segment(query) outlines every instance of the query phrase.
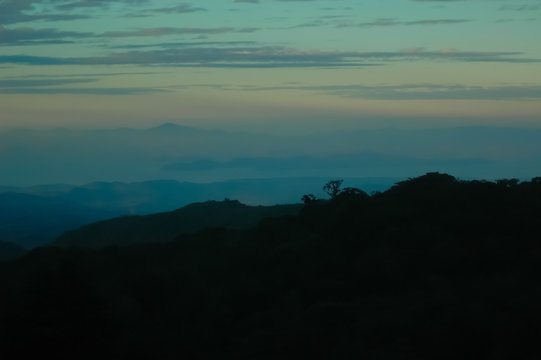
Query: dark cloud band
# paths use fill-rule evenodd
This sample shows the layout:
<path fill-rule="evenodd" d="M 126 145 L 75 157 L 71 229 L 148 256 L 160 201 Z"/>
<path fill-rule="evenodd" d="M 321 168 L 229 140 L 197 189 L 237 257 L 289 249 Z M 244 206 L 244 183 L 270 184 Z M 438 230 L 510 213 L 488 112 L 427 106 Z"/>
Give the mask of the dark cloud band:
<path fill-rule="evenodd" d="M 150 66 L 155 65 L 166 66 L 224 68 L 230 67 L 245 68 L 300 67 L 324 67 L 333 68 L 357 66 L 358 67 L 380 65 L 390 62 L 407 61 L 442 61 L 475 62 L 528 63 L 537 63 L 541 60 L 521 57 L 519 52 L 465 52 L 452 49 L 446 49 L 438 51 L 426 51 L 422 49 L 410 49 L 394 52 L 342 52 L 302 51 L 279 47 L 187 47 L 189 48 L 158 50 L 121 52 L 99 57 L 45 57 L 22 55 L 0 56 L 0 63 L 5 63 L 35 65 L 145 65 Z"/>

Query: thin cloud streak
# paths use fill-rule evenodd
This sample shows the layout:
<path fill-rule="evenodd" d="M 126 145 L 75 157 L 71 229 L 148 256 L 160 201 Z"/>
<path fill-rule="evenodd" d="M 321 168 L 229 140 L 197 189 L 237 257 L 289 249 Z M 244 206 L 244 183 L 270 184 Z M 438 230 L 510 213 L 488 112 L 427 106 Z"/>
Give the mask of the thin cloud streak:
<path fill-rule="evenodd" d="M 392 18 L 382 18 L 371 22 L 366 22 L 357 24 L 345 25 L 338 25 L 338 27 L 349 27 L 353 26 L 364 27 L 387 26 L 397 26 L 404 25 L 402 26 L 425 25 L 440 25 L 459 24 L 469 22 L 471 21 L 467 19 L 426 19 L 410 21 L 400 21 L 396 19 Z"/>
<path fill-rule="evenodd" d="M 151 28 L 132 31 L 126 31 L 106 32 L 99 36 L 104 37 L 114 38 L 129 37 L 159 37 L 167 35 L 175 35 L 198 34 L 198 35 L 205 34 L 221 34 L 231 32 L 235 29 L 230 27 L 208 28 L 178 28 L 164 27 L 162 28 Z"/>
<path fill-rule="evenodd" d="M 4 0 L 0 2 L 0 24 L 4 25 L 9 24 L 13 24 L 21 22 L 26 22 L 39 20 L 52 21 L 65 21 L 90 18 L 88 15 L 74 14 L 51 13 L 33 14 L 28 14 L 25 12 L 31 11 L 34 4 L 41 3 L 43 2 L 40 0 Z M 102 1 L 104 0 L 97 0 L 96 3 Z M 54 1 L 58 3 L 58 0 Z"/>
<path fill-rule="evenodd" d="M 60 0 L 53 0 L 53 2 L 62 2 L 64 4 L 56 5 L 55 9 L 63 11 L 70 11 L 75 9 L 86 8 L 106 7 L 112 4 L 117 3 L 123 3 L 130 6 L 143 4 L 148 2 L 148 0 L 82 0 L 72 1 L 68 2 Z M 33 3 L 40 2 L 40 0 L 34 0 Z"/>
<path fill-rule="evenodd" d="M 20 88 L 35 87 L 54 86 L 71 84 L 95 82 L 97 79 L 80 78 L 70 79 L 65 79 L 52 78 L 48 79 L 8 79 L 6 80 L 0 79 L 0 88 Z"/>
<path fill-rule="evenodd" d="M 238 90 L 255 91 L 273 91 L 292 90 L 313 91 L 322 92 L 331 95 L 348 98 L 358 98 L 370 100 L 521 100 L 541 100 L 541 86 L 494 86 L 490 87 L 480 86 L 450 85 L 428 84 L 405 84 L 403 85 L 371 86 L 353 85 L 298 86 L 264 87 L 252 87 L 238 88 Z"/>
<path fill-rule="evenodd" d="M 230 67 L 247 68 L 292 67 L 327 67 L 331 68 L 348 67 L 356 67 L 380 65 L 388 62 L 409 61 L 440 61 L 473 62 L 528 63 L 539 63 L 540 59 L 523 58 L 517 57 L 523 54 L 519 52 L 465 52 L 452 49 L 445 49 L 438 51 L 426 51 L 422 49 L 407 49 L 395 52 L 362 52 L 348 51 L 344 52 L 304 51 L 280 47 L 235 47 L 231 48 L 191 47 L 193 48 L 122 52 L 100 57 L 44 57 L 24 55 L 18 55 L 0 56 L 0 63 L 36 65 L 151 65 L 189 67 L 225 68 Z"/>
<path fill-rule="evenodd" d="M 140 95 L 156 93 L 162 93 L 167 92 L 167 90 L 152 88 L 48 88 L 30 87 L 26 88 L 22 87 L 12 87 L 4 88 L 0 87 L 0 94 L 56 94 L 69 95 L 98 95 L 109 96 L 132 95 Z"/>
<path fill-rule="evenodd" d="M 188 13 L 206 11 L 208 10 L 204 8 L 195 7 L 190 4 L 184 3 L 183 3 L 176 6 L 172 7 L 153 9 L 149 10 L 152 12 L 161 13 L 177 13 L 175 14 Z"/>
<path fill-rule="evenodd" d="M 58 76 L 41 78 L 22 78 L 0 79 L 0 94 L 50 94 L 105 95 L 133 95 L 168 92 L 168 90 L 149 87 L 135 87 L 131 88 L 119 87 L 111 88 L 89 87 L 66 87 L 66 85 L 75 85 L 93 83 L 99 81 L 101 76 L 105 76 L 126 75 L 121 73 L 115 74 L 91 74 L 92 77 L 84 78 L 84 74 L 74 78 L 58 78 Z"/>
<path fill-rule="evenodd" d="M 4 26 L 0 25 L 0 46 L 40 45 L 45 44 L 71 43 L 71 41 L 63 40 L 67 38 L 75 38 L 79 39 L 93 37 L 92 33 L 85 32 L 61 31 L 52 28 L 42 29 L 36 29 L 24 27 L 12 29 L 6 29 Z"/>

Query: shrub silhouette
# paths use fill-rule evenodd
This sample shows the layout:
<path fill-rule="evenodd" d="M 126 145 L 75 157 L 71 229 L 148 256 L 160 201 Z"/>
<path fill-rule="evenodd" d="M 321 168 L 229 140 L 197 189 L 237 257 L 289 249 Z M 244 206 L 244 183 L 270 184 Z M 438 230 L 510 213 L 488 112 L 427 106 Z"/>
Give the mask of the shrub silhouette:
<path fill-rule="evenodd" d="M 306 194 L 302 196 L 301 200 L 305 205 L 308 204 L 312 203 L 318 200 L 317 199 L 314 194 Z"/>

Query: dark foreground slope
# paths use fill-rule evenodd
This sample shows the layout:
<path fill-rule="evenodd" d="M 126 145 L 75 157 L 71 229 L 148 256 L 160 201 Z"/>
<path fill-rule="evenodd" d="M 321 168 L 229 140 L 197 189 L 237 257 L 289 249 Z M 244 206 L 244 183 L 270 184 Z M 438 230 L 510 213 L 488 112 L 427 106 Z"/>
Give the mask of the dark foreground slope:
<path fill-rule="evenodd" d="M 14 259 L 22 256 L 26 251 L 25 249 L 18 245 L 13 243 L 0 241 L 0 261 Z"/>
<path fill-rule="evenodd" d="M 179 359 L 183 358 L 288 359 L 320 358 L 335 359 L 540 359 L 541 317 L 541 229 L 541 178 L 521 185 L 509 180 L 496 183 L 458 181 L 447 175 L 431 174 L 399 184 L 385 193 L 370 196 L 354 190 L 344 191 L 330 202 L 309 201 L 299 215 L 266 220 L 253 230 L 237 231 L 215 229 L 180 237 L 176 242 L 95 250 L 44 248 L 33 251 L 18 262 L 0 265 L 0 357 L 7 359 L 47 354 L 58 359 Z"/>
<path fill-rule="evenodd" d="M 199 231 L 206 228 L 224 228 L 235 229 L 252 227 L 264 218 L 288 215 L 297 215 L 302 205 L 254 206 L 249 206 L 233 200 L 226 200 L 221 202 L 213 201 L 191 204 L 174 211 L 142 216 L 126 216 L 90 224 L 75 230 L 66 232 L 55 241 L 54 245 L 65 246 L 91 247 L 96 248 L 114 245 L 125 246 L 134 244 L 163 242 L 172 241 L 181 234 Z"/>

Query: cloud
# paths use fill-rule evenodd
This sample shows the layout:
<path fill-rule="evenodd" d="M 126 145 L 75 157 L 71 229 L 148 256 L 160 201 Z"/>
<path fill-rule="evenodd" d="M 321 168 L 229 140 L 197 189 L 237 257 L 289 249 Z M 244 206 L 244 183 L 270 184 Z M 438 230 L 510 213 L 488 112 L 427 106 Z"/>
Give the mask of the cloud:
<path fill-rule="evenodd" d="M 66 74 L 52 75 L 40 74 L 24 75 L 8 78 L 11 79 L 26 79 L 30 78 L 32 79 L 53 78 L 58 79 L 59 77 L 64 78 L 68 78 L 77 77 L 81 78 L 86 77 L 97 77 L 120 76 L 143 75 L 159 74 L 163 74 L 163 71 L 155 72 L 144 72 L 140 71 L 138 72 L 123 72 L 91 73 L 84 73 Z"/>
<path fill-rule="evenodd" d="M 179 28 L 163 27 L 161 28 L 150 28 L 138 30 L 131 31 L 127 31 L 107 32 L 101 35 L 103 37 L 117 38 L 122 37 L 158 37 L 168 35 L 202 34 L 220 34 L 234 31 L 234 28 L 227 27 L 213 28 Z"/>
<path fill-rule="evenodd" d="M 26 27 L 22 27 L 13 29 L 8 29 L 0 24 L 0 46 L 30 45 L 51 44 L 61 44 L 74 43 L 65 39 L 69 38 L 71 39 L 94 38 L 112 38 L 135 37 L 158 37 L 170 35 L 198 35 L 221 34 L 231 32 L 248 33 L 260 30 L 260 28 L 242 28 L 236 29 L 228 27 L 212 28 L 174 28 L 168 27 L 140 29 L 142 30 L 106 32 L 100 35 L 85 32 L 61 31 L 52 28 L 42 29 L 35 29 Z M 158 44 L 154 45 L 148 44 L 144 46 L 161 46 Z M 125 46 L 130 48 L 130 45 Z M 132 46 L 137 48 L 137 45 Z"/>
<path fill-rule="evenodd" d="M 356 52 L 340 52 L 300 51 L 277 47 L 264 47 L 204 48 L 197 48 L 172 49 L 149 51 L 136 51 L 117 53 L 102 57 L 59 58 L 51 57 L 41 57 L 22 55 L 0 56 L 0 63 L 16 63 L 32 65 L 125 65 L 129 64 L 138 65 L 154 65 L 196 67 L 215 67 L 260 68 L 283 67 L 326 67 L 365 66 L 372 65 L 362 60 Z"/>
<path fill-rule="evenodd" d="M 101 7 L 105 7 L 114 3 L 123 3 L 129 5 L 135 5 L 142 4 L 148 2 L 148 0 L 83 0 L 71 1 L 67 2 L 65 1 L 53 0 L 53 2 L 64 2 L 61 4 L 56 6 L 56 9 L 64 11 L 68 11 L 81 8 Z M 34 0 L 34 2 L 39 2 L 39 0 Z"/>
<path fill-rule="evenodd" d="M 268 91 L 273 90 L 292 90 L 315 91 L 337 96 L 348 98 L 359 98 L 373 100 L 541 100 L 541 86 L 494 86 L 490 87 L 482 86 L 450 85 L 428 84 L 404 84 L 402 85 L 386 85 L 376 86 L 354 85 L 299 86 L 267 87 L 262 87 L 258 88 L 250 87 L 244 88 L 244 90 L 251 91 L 264 90 Z"/>
<path fill-rule="evenodd" d="M 240 33 L 252 33 L 261 30 L 261 28 L 257 27 L 246 27 L 244 28 L 240 28 L 235 30 L 235 32 Z"/>
<path fill-rule="evenodd" d="M 35 56 L 21 55 L 9 55 L 5 56 L 0 56 L 0 63 L 9 64 L 16 64 L 37 65 L 61 65 L 65 62 L 62 58 L 46 57 Z"/>
<path fill-rule="evenodd" d="M 206 9 L 204 8 L 195 7 L 191 5 L 186 3 L 183 3 L 176 6 L 172 7 L 153 9 L 149 11 L 160 13 L 189 13 L 202 11 L 206 11 Z"/>
<path fill-rule="evenodd" d="M 147 88 L 141 87 L 137 88 L 109 88 L 87 87 L 66 87 L 66 86 L 92 83 L 100 80 L 96 77 L 84 78 L 86 77 L 70 78 L 44 77 L 42 78 L 30 78 L 0 79 L 0 94 L 65 94 L 120 95 L 132 95 L 153 93 L 160 92 L 166 92 L 167 90 L 155 88 Z M 88 76 L 103 76 L 122 75 L 121 72 L 116 74 L 92 74 Z"/>
<path fill-rule="evenodd" d="M 388 62 L 407 61 L 443 61 L 476 62 L 527 63 L 539 63 L 539 59 L 517 57 L 523 54 L 519 52 L 466 52 L 453 49 L 444 49 L 437 51 L 426 51 L 421 48 L 409 49 L 393 52 L 318 51 L 320 50 L 302 51 L 281 47 L 187 47 L 189 48 L 121 52 L 99 57 L 44 57 L 24 55 L 14 55 L 0 56 L 0 63 L 36 65 L 153 65 L 187 67 L 229 68 L 268 68 L 287 67 L 308 68 L 312 67 L 327 68 L 354 67 L 381 65 Z"/>
<path fill-rule="evenodd" d="M 9 87 L 6 88 L 0 87 L 0 94 L 54 94 L 77 95 L 103 95 L 107 96 L 122 95 L 141 95 L 155 93 L 166 92 L 166 90 L 154 88 L 77 88 L 53 87 L 49 88 L 31 87 L 25 88 L 21 87 L 17 88 Z"/>
<path fill-rule="evenodd" d="M 81 83 L 85 83 L 94 82 L 98 79 L 78 78 L 74 79 L 0 79 L 0 88 L 20 88 L 39 87 L 43 87 L 63 85 Z"/>
<path fill-rule="evenodd" d="M 6 25 L 7 24 L 13 24 L 21 22 L 25 22 L 38 20 L 57 21 L 62 21 L 80 19 L 88 18 L 88 15 L 76 14 L 41 13 L 35 14 L 27 14 L 26 12 L 32 9 L 33 5 L 40 2 L 40 0 L 4 0 L 0 2 L 0 24 Z"/>
<path fill-rule="evenodd" d="M 430 19 L 428 20 L 420 20 L 403 22 L 404 25 L 426 25 L 445 24 L 454 24 L 468 22 L 471 20 L 463 19 Z"/>
<path fill-rule="evenodd" d="M 504 5 L 499 8 L 499 10 L 504 11 L 535 11 L 541 9 L 541 4 L 531 5 L 518 5 L 515 4 L 511 5 Z"/>
<path fill-rule="evenodd" d="M 360 23 L 356 25 L 339 25 L 339 27 L 354 26 L 366 27 L 383 26 L 391 26 L 404 25 L 408 26 L 417 25 L 429 25 L 450 24 L 454 24 L 468 22 L 471 20 L 463 19 L 430 19 L 410 21 L 399 21 L 393 18 L 381 18 L 376 20 L 369 22 Z"/>
<path fill-rule="evenodd" d="M 282 29 L 294 29 L 298 28 L 315 27 L 324 26 L 328 24 L 328 23 L 319 19 L 315 19 L 307 22 L 292 26 L 285 27 Z"/>
<path fill-rule="evenodd" d="M 74 14 L 68 13 L 74 10 L 97 7 L 105 7 L 115 3 L 121 3 L 132 6 L 148 2 L 148 0 L 78 0 L 74 1 L 64 0 L 50 0 L 46 1 L 40 0 L 0 0 L 0 24 L 5 25 L 39 20 L 52 21 L 65 21 L 90 18 L 88 14 Z M 35 13 L 37 3 L 43 7 L 48 8 L 49 12 Z"/>
<path fill-rule="evenodd" d="M 0 24 L 9 24 L 27 20 L 31 17 L 22 13 L 23 11 L 29 9 L 36 0 L 5 0 L 0 2 Z"/>
<path fill-rule="evenodd" d="M 136 44 L 114 45 L 108 46 L 109 48 L 118 49 L 133 49 L 156 48 L 172 48 L 187 47 L 210 46 L 245 46 L 254 45 L 258 44 L 254 41 L 189 41 L 187 42 L 165 42 L 146 44 Z"/>
<path fill-rule="evenodd" d="M 40 29 L 24 28 L 6 29 L 4 26 L 0 25 L 0 46 L 7 46 L 24 45 L 72 43 L 63 39 L 68 38 L 85 38 L 93 36 L 93 34 L 89 33 L 62 31 L 54 29 Z"/>

